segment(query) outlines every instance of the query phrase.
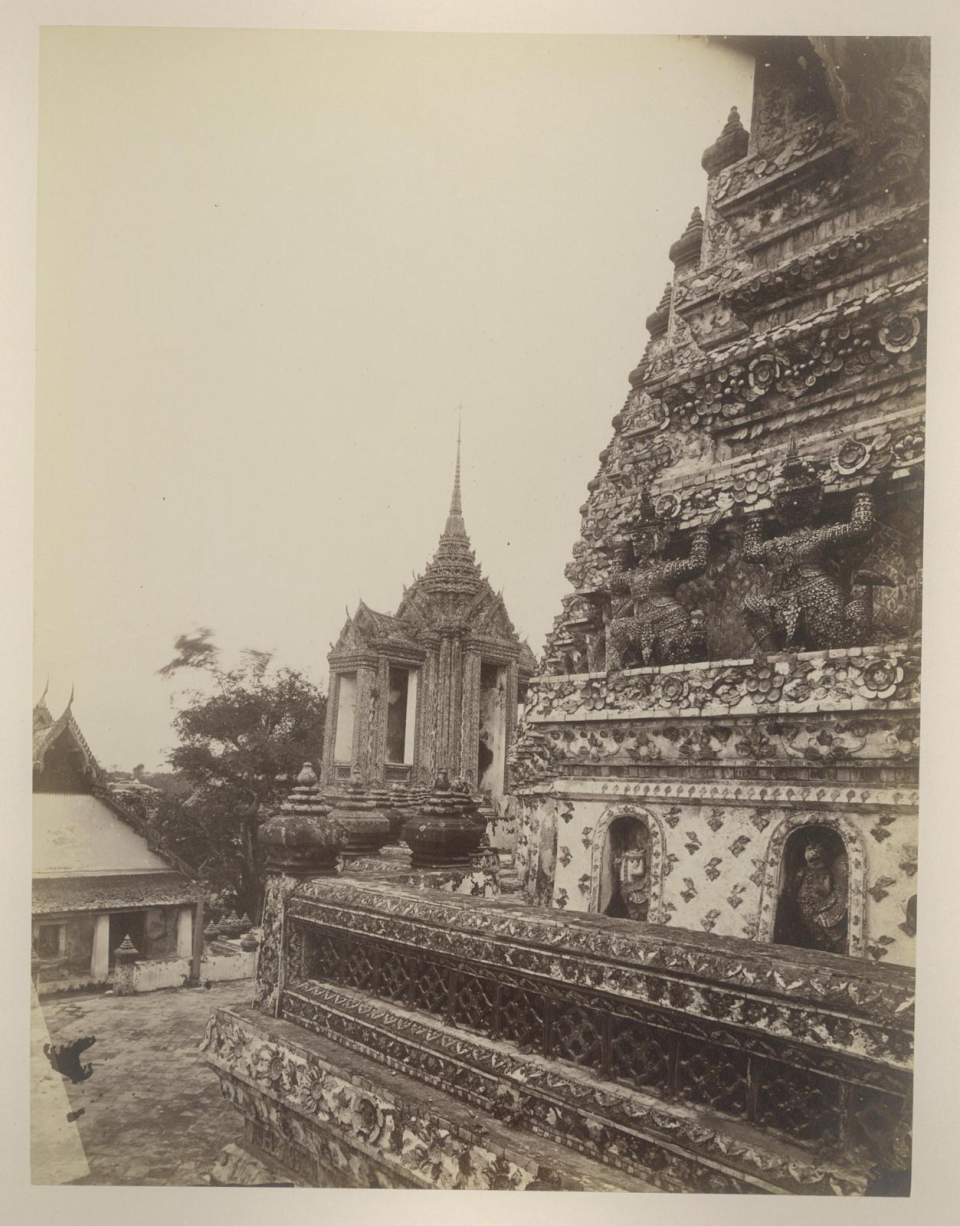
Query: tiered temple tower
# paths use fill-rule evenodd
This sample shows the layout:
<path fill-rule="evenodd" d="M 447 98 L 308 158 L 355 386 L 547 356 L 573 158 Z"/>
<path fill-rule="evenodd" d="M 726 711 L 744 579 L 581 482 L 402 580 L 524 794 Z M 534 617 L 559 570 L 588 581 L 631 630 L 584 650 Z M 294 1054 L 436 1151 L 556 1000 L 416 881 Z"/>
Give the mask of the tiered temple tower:
<path fill-rule="evenodd" d="M 475 559 L 463 520 L 458 436 L 456 467 L 449 511 L 433 560 L 405 592 L 395 615 L 375 612 L 361 602 L 355 614 L 347 620 L 329 656 L 330 684 L 323 767 L 325 785 L 347 778 L 357 769 L 367 783 L 431 784 L 439 771 L 445 770 L 451 780 L 461 778 L 496 804 L 506 792 L 507 755 L 514 738 L 519 700 L 536 665 L 530 648 L 518 638 L 500 594 L 494 592 Z"/>
<path fill-rule="evenodd" d="M 703 159 L 708 193 L 669 252 L 675 274 L 647 323 L 650 338 L 582 509 L 582 532 L 566 572 L 573 586 L 548 642 L 543 674 L 532 684 L 514 777 L 524 803 L 517 855 L 530 899 L 571 911 L 599 911 L 697 931 L 913 965 L 915 938 L 927 201 L 927 46 L 921 39 L 846 40 L 762 39 L 749 136 L 735 110 Z"/>

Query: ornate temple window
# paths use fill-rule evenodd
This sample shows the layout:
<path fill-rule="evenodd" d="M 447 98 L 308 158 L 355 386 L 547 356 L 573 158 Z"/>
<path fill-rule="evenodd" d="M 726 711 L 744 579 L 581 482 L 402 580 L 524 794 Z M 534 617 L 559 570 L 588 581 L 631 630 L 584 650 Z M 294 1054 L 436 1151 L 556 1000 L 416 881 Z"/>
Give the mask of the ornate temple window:
<path fill-rule="evenodd" d="M 768 849 L 760 911 L 759 940 L 861 957 L 864 952 L 865 875 L 863 850 L 859 833 L 845 818 L 797 814 L 784 819 L 772 835 Z"/>
<path fill-rule="evenodd" d="M 393 764 L 411 764 L 414 759 L 414 746 L 418 676 L 417 671 L 398 667 L 390 667 L 388 678 L 386 744 L 386 762 Z"/>
<path fill-rule="evenodd" d="M 594 833 L 592 844 L 590 910 L 612 916 L 654 923 L 661 922 L 663 835 L 660 826 L 651 814 L 628 807 L 620 807 L 607 811 L 602 817 Z"/>
<path fill-rule="evenodd" d="M 352 761 L 357 692 L 357 673 L 340 673 L 337 678 L 337 710 L 334 755 L 334 761 L 339 764 L 348 764 Z"/>

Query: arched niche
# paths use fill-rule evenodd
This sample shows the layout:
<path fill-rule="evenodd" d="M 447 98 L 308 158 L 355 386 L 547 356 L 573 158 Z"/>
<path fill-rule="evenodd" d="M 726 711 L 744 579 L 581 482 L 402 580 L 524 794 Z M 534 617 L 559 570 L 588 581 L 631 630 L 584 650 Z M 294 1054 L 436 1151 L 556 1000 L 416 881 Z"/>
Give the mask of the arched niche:
<path fill-rule="evenodd" d="M 806 813 L 786 816 L 773 830 L 768 846 L 760 905 L 758 936 L 759 941 L 792 944 L 801 948 L 823 948 L 803 939 L 803 931 L 796 932 L 799 921 L 797 893 L 801 885 L 797 875 L 804 871 L 806 879 L 805 893 L 823 907 L 824 926 L 836 918 L 836 909 L 831 907 L 830 888 L 840 889 L 845 878 L 846 910 L 842 946 L 835 952 L 864 957 L 865 879 L 865 858 L 861 834 L 849 819 L 836 815 Z M 807 848 L 819 848 L 819 859 L 809 857 Z"/>
<path fill-rule="evenodd" d="M 662 869 L 664 857 L 664 837 L 661 825 L 650 812 L 631 805 L 619 805 L 606 810 L 598 821 L 592 840 L 589 911 L 636 919 L 651 923 L 662 923 Z"/>

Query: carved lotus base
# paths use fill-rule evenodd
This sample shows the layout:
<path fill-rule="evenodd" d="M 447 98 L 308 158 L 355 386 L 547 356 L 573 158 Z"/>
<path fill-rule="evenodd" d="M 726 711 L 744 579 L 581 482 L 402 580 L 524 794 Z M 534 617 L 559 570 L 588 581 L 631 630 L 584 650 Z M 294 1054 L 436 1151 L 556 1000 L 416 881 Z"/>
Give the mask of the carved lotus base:
<path fill-rule="evenodd" d="M 483 825 L 472 818 L 455 816 L 421 816 L 409 820 L 403 829 L 403 838 L 412 850 L 411 864 L 414 869 L 426 869 L 440 867 L 468 867 L 482 839 Z"/>
<path fill-rule="evenodd" d="M 392 837 L 391 826 L 387 816 L 378 812 L 365 813 L 338 813 L 337 821 L 344 833 L 343 854 L 348 857 L 376 855 L 379 851 Z"/>

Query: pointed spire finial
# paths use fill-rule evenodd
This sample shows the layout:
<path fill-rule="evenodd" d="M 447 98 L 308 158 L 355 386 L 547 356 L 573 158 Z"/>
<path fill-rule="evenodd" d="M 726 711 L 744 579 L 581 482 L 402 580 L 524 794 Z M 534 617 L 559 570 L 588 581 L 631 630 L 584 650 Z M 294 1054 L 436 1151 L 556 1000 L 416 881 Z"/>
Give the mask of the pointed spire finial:
<path fill-rule="evenodd" d="M 66 708 L 66 712 L 71 710 L 75 695 L 75 682 L 71 686 L 70 694 Z"/>
<path fill-rule="evenodd" d="M 443 536 L 467 539 L 463 519 L 461 488 L 461 429 L 460 412 L 458 409 L 458 426 L 456 460 L 453 487 L 448 515 Z"/>
<path fill-rule="evenodd" d="M 37 705 L 44 702 L 46 698 L 48 692 L 49 686 L 49 676 L 45 682 L 43 690 L 38 701 Z"/>
<path fill-rule="evenodd" d="M 454 483 L 451 500 L 450 513 L 462 516 L 461 487 L 461 443 L 462 405 L 458 410 L 458 425 L 456 459 Z"/>
<path fill-rule="evenodd" d="M 457 448 L 453 487 L 448 515 L 435 556 L 425 571 L 423 578 L 430 590 L 456 591 L 471 592 L 476 590 L 481 578 L 470 544 L 463 518 L 461 490 L 461 444 L 462 440 L 461 409 L 458 414 Z"/>

